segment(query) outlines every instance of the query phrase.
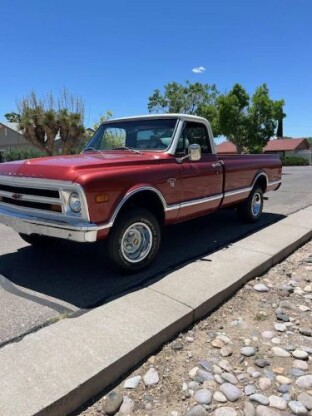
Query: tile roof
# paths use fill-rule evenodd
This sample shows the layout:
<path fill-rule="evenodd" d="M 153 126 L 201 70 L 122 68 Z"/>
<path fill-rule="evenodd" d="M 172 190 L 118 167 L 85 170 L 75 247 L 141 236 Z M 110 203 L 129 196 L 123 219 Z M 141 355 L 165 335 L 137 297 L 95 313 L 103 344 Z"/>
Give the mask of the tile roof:
<path fill-rule="evenodd" d="M 276 139 L 270 140 L 263 150 L 264 152 L 281 151 L 289 151 L 296 150 L 299 146 L 303 145 L 302 148 L 303 148 L 309 149 L 309 144 L 306 139 L 302 138 L 296 138 L 292 139 Z"/>
<path fill-rule="evenodd" d="M 228 154 L 236 154 L 237 152 L 236 146 L 232 143 L 228 141 L 229 142 L 223 142 L 217 145 L 216 147 L 217 153 Z"/>

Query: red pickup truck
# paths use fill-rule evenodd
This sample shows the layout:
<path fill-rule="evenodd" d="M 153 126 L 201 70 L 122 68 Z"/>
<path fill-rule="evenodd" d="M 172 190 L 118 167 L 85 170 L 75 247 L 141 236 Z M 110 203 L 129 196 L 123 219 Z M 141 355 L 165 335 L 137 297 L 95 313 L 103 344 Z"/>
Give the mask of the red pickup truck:
<path fill-rule="evenodd" d="M 126 270 L 138 270 L 148 265 L 155 257 L 159 249 L 163 226 L 208 214 L 226 206 L 236 208 L 240 218 L 250 222 L 257 221 L 262 212 L 264 192 L 278 189 L 281 183 L 281 162 L 276 155 L 217 155 L 209 121 L 199 117 L 180 114 L 164 114 L 109 120 L 101 125 L 80 155 L 48 157 L 0 164 L 0 222 L 15 229 L 25 241 L 35 246 L 42 246 L 57 238 L 83 242 L 94 242 L 108 237 L 109 256 L 119 268 Z"/>

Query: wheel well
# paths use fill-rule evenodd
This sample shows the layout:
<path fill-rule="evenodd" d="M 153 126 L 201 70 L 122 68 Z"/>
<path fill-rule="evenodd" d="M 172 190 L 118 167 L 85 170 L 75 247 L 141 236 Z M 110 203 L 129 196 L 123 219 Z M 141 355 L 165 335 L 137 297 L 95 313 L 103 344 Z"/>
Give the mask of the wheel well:
<path fill-rule="evenodd" d="M 159 197 L 155 192 L 151 191 L 140 191 L 135 194 L 128 199 L 117 214 L 117 219 L 120 214 L 125 212 L 126 210 L 136 208 L 142 208 L 146 209 L 154 214 L 158 220 L 161 227 L 164 223 L 165 219 L 164 207 L 162 202 Z"/>
<path fill-rule="evenodd" d="M 267 180 L 265 176 L 266 175 L 260 175 L 256 181 L 254 185 L 255 186 L 260 186 L 260 188 L 261 188 L 263 192 L 265 192 L 267 187 Z"/>

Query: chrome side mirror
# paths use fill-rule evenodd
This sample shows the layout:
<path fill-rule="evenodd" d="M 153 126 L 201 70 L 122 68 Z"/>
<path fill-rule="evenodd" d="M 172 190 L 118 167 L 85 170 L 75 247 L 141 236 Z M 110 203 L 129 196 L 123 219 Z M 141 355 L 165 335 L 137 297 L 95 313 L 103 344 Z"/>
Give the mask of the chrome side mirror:
<path fill-rule="evenodd" d="M 201 158 L 201 149 L 200 145 L 196 144 L 192 144 L 188 146 L 188 154 L 184 156 L 177 159 L 176 159 L 178 163 L 182 163 L 184 161 L 182 160 L 188 159 L 191 161 L 199 161 Z"/>
<path fill-rule="evenodd" d="M 190 144 L 188 148 L 188 156 L 191 162 L 192 161 L 199 161 L 201 158 L 201 149 L 200 145 L 196 144 Z"/>

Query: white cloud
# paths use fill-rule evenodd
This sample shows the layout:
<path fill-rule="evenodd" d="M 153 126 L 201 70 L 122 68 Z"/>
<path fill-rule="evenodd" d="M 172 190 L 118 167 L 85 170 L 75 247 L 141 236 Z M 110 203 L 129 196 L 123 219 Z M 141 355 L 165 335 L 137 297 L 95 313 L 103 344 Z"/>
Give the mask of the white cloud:
<path fill-rule="evenodd" d="M 200 67 L 196 67 L 192 69 L 192 72 L 195 73 L 200 74 L 204 72 L 205 70 L 206 72 L 206 68 L 202 66 L 198 66 Z"/>

